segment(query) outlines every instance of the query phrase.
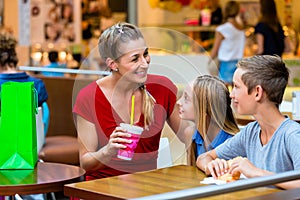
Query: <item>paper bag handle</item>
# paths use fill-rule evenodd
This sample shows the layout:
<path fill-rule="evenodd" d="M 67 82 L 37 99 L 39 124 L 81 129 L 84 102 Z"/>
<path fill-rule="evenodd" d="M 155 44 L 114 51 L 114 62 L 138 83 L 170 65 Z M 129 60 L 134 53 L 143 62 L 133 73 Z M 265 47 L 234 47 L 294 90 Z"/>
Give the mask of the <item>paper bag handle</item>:
<path fill-rule="evenodd" d="M 34 95 L 34 100 L 35 110 L 35 114 L 38 114 L 38 93 L 35 87 L 33 87 Z"/>
<path fill-rule="evenodd" d="M 2 92 L 0 90 L 0 118 L 1 116 L 1 112 L 2 114 L 1 108 L 1 104 Z"/>

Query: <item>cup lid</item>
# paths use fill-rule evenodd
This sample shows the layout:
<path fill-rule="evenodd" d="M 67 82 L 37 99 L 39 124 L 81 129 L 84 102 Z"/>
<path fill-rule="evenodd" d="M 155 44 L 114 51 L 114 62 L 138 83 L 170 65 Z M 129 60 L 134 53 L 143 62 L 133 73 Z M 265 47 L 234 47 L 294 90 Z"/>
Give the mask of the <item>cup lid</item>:
<path fill-rule="evenodd" d="M 129 124 L 125 123 L 120 123 L 120 125 L 121 127 L 126 129 L 129 130 L 134 131 L 136 133 L 141 133 L 144 129 L 142 127 Z"/>

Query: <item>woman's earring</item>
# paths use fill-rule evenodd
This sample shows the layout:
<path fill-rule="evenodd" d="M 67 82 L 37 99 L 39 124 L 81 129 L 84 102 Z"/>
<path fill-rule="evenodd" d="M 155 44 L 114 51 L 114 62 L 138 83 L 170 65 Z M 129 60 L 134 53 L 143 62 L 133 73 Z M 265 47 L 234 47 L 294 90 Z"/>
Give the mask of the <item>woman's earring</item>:
<path fill-rule="evenodd" d="M 116 68 L 112 70 L 115 72 L 118 72 L 119 70 L 120 69 Z"/>

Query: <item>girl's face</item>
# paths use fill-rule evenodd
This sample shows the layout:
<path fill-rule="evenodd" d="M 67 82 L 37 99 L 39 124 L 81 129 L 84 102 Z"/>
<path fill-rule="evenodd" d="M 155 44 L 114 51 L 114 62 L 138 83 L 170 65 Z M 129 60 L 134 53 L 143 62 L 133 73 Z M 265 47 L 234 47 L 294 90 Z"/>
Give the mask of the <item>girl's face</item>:
<path fill-rule="evenodd" d="M 187 85 L 183 92 L 183 94 L 179 100 L 178 98 L 177 104 L 179 107 L 179 115 L 181 119 L 193 121 L 195 120 L 194 115 L 193 95 L 192 85 L 188 84 L 190 85 Z"/>
<path fill-rule="evenodd" d="M 137 40 L 132 40 L 129 42 L 125 44 L 121 45 L 121 51 L 127 53 L 123 54 L 116 62 L 118 70 L 119 68 L 119 73 L 129 80 L 136 83 L 143 83 L 146 81 L 147 77 L 148 67 L 149 69 L 150 57 L 148 51 L 148 49 L 145 43 L 144 39 L 141 38 Z"/>

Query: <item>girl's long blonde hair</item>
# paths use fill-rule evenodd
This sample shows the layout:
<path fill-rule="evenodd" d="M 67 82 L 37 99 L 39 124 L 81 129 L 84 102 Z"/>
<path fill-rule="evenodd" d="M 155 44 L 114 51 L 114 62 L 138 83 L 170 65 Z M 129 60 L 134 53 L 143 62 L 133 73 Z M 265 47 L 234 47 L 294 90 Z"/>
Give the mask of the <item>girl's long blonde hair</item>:
<path fill-rule="evenodd" d="M 204 75 L 199 77 L 194 81 L 193 88 L 193 93 L 194 95 L 193 100 L 195 112 L 195 118 L 199 120 L 195 122 L 198 130 L 204 137 L 204 141 L 206 140 L 208 128 L 211 122 L 213 123 L 221 129 L 232 135 L 236 134 L 239 130 L 238 126 L 234 117 L 233 112 L 231 108 L 231 100 L 229 95 L 229 91 L 225 83 L 218 78 L 210 75 Z"/>

